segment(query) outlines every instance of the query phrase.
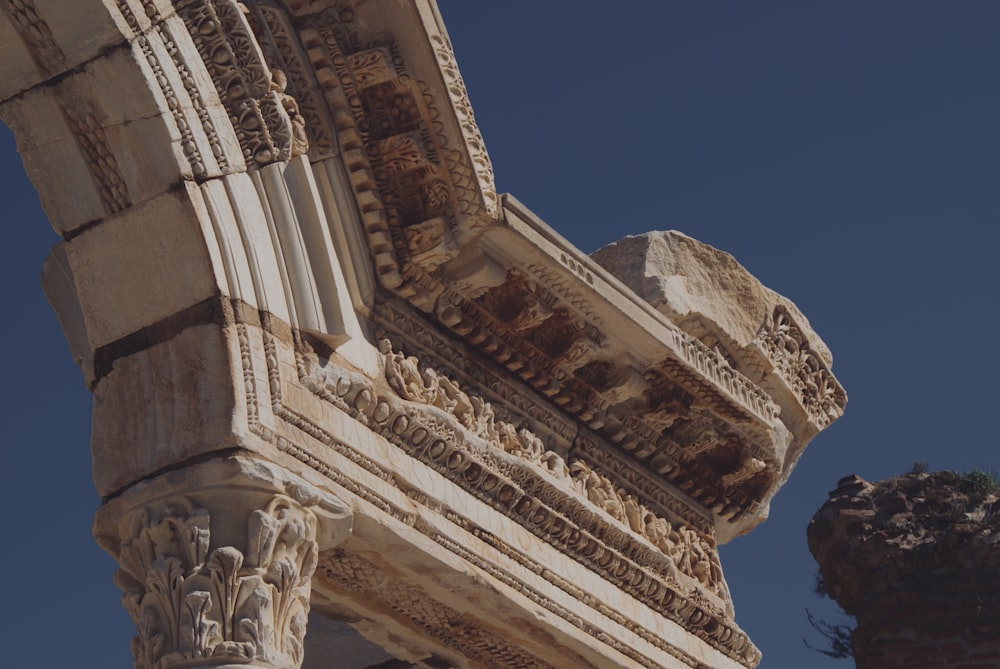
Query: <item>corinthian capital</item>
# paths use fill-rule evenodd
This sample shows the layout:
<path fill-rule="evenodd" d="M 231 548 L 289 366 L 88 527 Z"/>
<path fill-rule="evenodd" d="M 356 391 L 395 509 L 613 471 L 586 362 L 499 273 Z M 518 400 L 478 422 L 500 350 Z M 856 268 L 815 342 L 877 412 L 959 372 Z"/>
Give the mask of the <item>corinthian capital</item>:
<path fill-rule="evenodd" d="M 285 475 L 260 478 L 261 471 L 276 475 L 277 469 L 238 461 L 219 461 L 197 465 L 184 476 L 168 475 L 164 479 L 129 491 L 122 503 L 113 502 L 98 512 L 98 528 L 108 527 L 116 534 L 119 569 L 114 578 L 123 591 L 123 604 L 138 628 L 132 646 L 136 669 L 163 669 L 236 665 L 280 669 L 300 667 L 313 576 L 320 548 L 330 548 L 349 532 L 350 514 L 339 501 Z M 192 485 L 178 486 L 181 480 L 188 480 Z M 105 535 L 106 545 L 115 540 Z"/>

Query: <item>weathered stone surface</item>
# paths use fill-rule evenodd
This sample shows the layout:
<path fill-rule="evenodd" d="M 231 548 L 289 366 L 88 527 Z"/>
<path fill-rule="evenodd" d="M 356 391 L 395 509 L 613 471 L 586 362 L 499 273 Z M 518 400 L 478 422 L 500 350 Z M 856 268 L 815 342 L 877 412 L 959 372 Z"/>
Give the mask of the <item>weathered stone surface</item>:
<path fill-rule="evenodd" d="M 65 237 L 48 262 L 45 285 L 94 396 L 94 479 L 104 500 L 95 533 L 122 566 L 121 582 L 138 630 L 136 669 L 170 669 L 221 663 L 287 669 L 301 666 L 307 608 L 349 625 L 399 661 L 427 669 L 455 666 L 752 669 L 761 655 L 737 625 L 717 546 L 758 524 L 807 441 L 842 413 L 847 397 L 830 371 L 830 355 L 795 307 L 761 286 L 730 258 L 678 234 L 645 244 L 656 278 L 625 286 L 510 196 L 501 197 L 439 14 L 432 0 L 306 1 L 204 0 L 19 0 L 0 4 L 0 47 L 11 65 L 11 97 L 1 104 L 55 228 Z M 79 65 L 57 76 L 37 58 L 51 47 Z M 45 43 L 2 20 L 32 13 Z M 262 558 L 262 548 L 281 544 L 285 559 Z M 336 532 L 321 531 L 331 513 Z"/>
<path fill-rule="evenodd" d="M 831 373 L 832 357 L 826 345 L 812 329 L 807 319 L 791 301 L 763 285 L 729 254 L 675 231 L 659 231 L 624 238 L 592 253 L 593 259 L 683 330 L 723 356 L 737 370 L 762 386 L 781 408 L 781 419 L 793 437 L 786 450 L 779 446 L 776 450 L 782 463 L 780 481 L 785 481 L 811 437 L 842 415 L 847 396 Z"/>
<path fill-rule="evenodd" d="M 995 666 L 1000 659 L 1000 577 L 1000 515 L 997 511 L 1000 488 L 988 474 L 940 472 L 911 474 L 871 484 L 856 476 L 843 478 L 808 527 L 809 548 L 818 561 L 825 591 L 858 621 L 852 638 L 855 661 L 860 669 L 915 666 L 937 669 Z"/>
<path fill-rule="evenodd" d="M 115 20 L 117 13 L 97 2 L 89 11 L 80 14 L 66 12 L 61 0 L 18 0 L 0 5 L 0 62 L 4 63 L 4 76 L 0 81 L 0 102 L 30 87 L 40 80 L 47 80 L 64 74 L 124 43 L 130 31 L 124 24 Z M 157 4 L 162 4 L 163 0 L 156 0 Z"/>
<path fill-rule="evenodd" d="M 301 665 L 304 654 L 304 637 L 310 605 L 312 579 L 320 551 L 338 545 L 350 533 L 352 514 L 340 499 L 265 461 L 240 456 L 209 460 L 141 482 L 101 508 L 95 522 L 95 536 L 121 565 L 114 578 L 123 592 L 122 603 L 137 625 L 138 634 L 132 644 L 137 666 L 149 667 L 236 665 L 264 669 L 284 669 Z"/>
<path fill-rule="evenodd" d="M 165 319 L 220 293 L 217 277 L 211 262 L 199 213 L 192 205 L 189 193 L 182 189 L 154 199 L 84 231 L 63 244 L 84 319 L 89 344 L 95 350 Z"/>
<path fill-rule="evenodd" d="M 135 352 L 121 351 L 120 356 L 107 363 L 110 368 L 94 389 L 94 405 L 91 449 L 94 460 L 94 481 L 100 495 L 109 496 L 161 470 L 221 450 L 233 449 L 239 442 L 232 432 L 241 407 L 233 385 L 233 358 L 236 344 L 228 340 L 226 330 L 214 323 L 180 325 L 175 333 L 168 323 L 163 333 L 150 332 L 148 345 Z"/>
<path fill-rule="evenodd" d="M 765 321 L 779 304 L 789 309 L 801 325 L 809 344 L 827 365 L 832 364 L 832 357 L 826 345 L 808 326 L 808 322 L 795 305 L 764 285 L 752 275 L 730 254 L 698 241 L 678 231 L 671 230 L 626 237 L 592 253 L 591 257 L 660 312 L 692 334 L 710 343 L 716 340 L 724 349 L 739 351 L 752 345 Z"/>

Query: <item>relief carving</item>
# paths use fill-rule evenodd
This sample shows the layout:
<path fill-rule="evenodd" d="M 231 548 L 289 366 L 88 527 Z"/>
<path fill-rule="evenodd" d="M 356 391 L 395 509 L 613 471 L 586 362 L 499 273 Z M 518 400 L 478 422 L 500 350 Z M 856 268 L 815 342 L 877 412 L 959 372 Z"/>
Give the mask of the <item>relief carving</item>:
<path fill-rule="evenodd" d="M 298 666 L 302 659 L 302 645 L 309 605 L 310 581 L 317 562 L 316 517 L 287 496 L 278 495 L 263 509 L 252 512 L 247 516 L 245 542 L 242 546 L 217 546 L 212 543 L 212 513 L 183 497 L 134 513 L 131 534 L 121 545 L 116 581 L 123 591 L 123 604 L 137 626 L 138 636 L 132 641 L 136 669 L 167 669 L 174 667 L 238 664 L 272 667 Z"/>
<path fill-rule="evenodd" d="M 177 0 L 176 9 L 186 25 L 218 92 L 238 138 L 248 166 L 260 166 L 290 158 L 296 131 L 272 78 L 272 71 L 266 62 L 247 18 L 249 11 L 243 4 L 234 0 Z"/>
<path fill-rule="evenodd" d="M 288 109 L 288 104 L 283 101 L 293 124 L 293 135 L 305 131 L 310 154 L 315 158 L 328 158 L 336 154 L 336 141 L 333 135 L 333 124 L 312 70 L 299 42 L 299 38 L 285 9 L 273 2 L 256 2 L 251 7 L 248 19 L 267 62 L 273 70 L 279 70 L 286 76 L 286 84 L 282 92 L 293 99 L 297 108 L 294 113 Z M 301 137 L 293 146 L 293 156 L 302 150 Z M 300 121 L 296 122 L 296 114 L 300 115 Z M 296 123 L 301 126 L 301 130 L 295 127 Z"/>
<path fill-rule="evenodd" d="M 103 126 L 98 119 L 98 111 L 90 101 L 76 99 L 72 101 L 60 98 L 59 102 L 71 131 L 75 137 L 92 175 L 102 201 L 109 214 L 117 213 L 131 206 L 131 200 L 128 189 L 115 156 L 111 149 Z"/>
<path fill-rule="evenodd" d="M 53 33 L 47 23 L 40 17 L 37 8 L 32 0 L 1 0 L 0 5 L 0 10 L 4 11 L 10 18 L 17 33 L 28 49 L 34 61 L 43 72 L 50 75 L 56 73 L 65 67 L 65 54 L 53 38 Z"/>
<path fill-rule="evenodd" d="M 495 190 L 493 168 L 475 118 L 467 92 L 456 62 L 451 44 L 444 35 L 435 34 L 430 36 L 451 103 L 458 117 L 459 126 L 472 162 L 473 172 L 468 181 L 473 181 L 485 207 L 486 214 L 494 219 L 500 216 L 499 198 Z M 460 174 L 466 170 L 465 161 L 453 154 L 449 154 L 449 165 L 453 171 Z M 476 214 L 478 209 L 478 199 L 467 196 L 461 198 L 467 213 Z"/>
<path fill-rule="evenodd" d="M 404 581 L 386 578 L 379 566 L 361 556 L 338 549 L 330 554 L 324 554 L 318 577 L 335 585 L 338 590 L 376 602 L 403 617 L 429 638 L 435 640 L 486 667 L 500 667 L 522 669 L 556 669 L 551 665 L 537 658 L 510 638 L 471 616 L 434 599 L 427 591 Z M 591 666 L 580 657 L 571 657 L 575 666 Z"/>
<path fill-rule="evenodd" d="M 670 558 L 678 571 L 696 580 L 707 589 L 727 601 L 729 597 L 728 588 L 723 577 L 715 543 L 710 535 L 682 525 L 677 525 L 653 513 L 633 496 L 618 488 L 606 477 L 595 471 L 582 460 L 575 460 L 569 467 L 575 490 L 617 521 L 643 537 Z"/>
<path fill-rule="evenodd" d="M 459 396 L 451 379 L 438 389 L 429 387 L 443 375 L 427 374 L 415 358 L 399 353 L 383 342 L 383 356 L 390 354 L 384 384 L 407 389 L 411 396 L 425 399 L 405 402 L 393 391 L 385 394 L 373 380 L 307 354 L 298 358 L 299 379 L 314 393 L 413 457 L 553 546 L 742 664 L 755 667 L 760 653 L 732 621 L 732 608 L 721 579 L 713 592 L 700 581 L 714 579 L 711 563 L 706 570 L 703 552 L 715 550 L 710 537 L 690 548 L 685 544 L 675 558 L 662 552 L 661 545 L 640 539 L 627 518 L 641 512 L 640 501 L 621 499 L 626 521 L 616 521 L 574 489 L 565 460 L 554 453 L 541 466 L 524 455 L 513 457 L 504 449 L 498 433 L 529 455 L 541 449 L 524 432 L 517 443 L 494 416 L 493 428 L 498 432 L 497 442 L 487 442 L 431 401 L 456 408 L 466 426 L 477 416 L 485 425 L 472 429 L 488 435 L 491 410 L 470 395 Z M 306 419 L 281 408 L 277 399 L 275 412 L 389 483 L 396 482 L 396 477 Z M 461 511 L 450 510 L 418 491 L 411 499 L 443 514 L 462 528 L 470 524 Z M 536 570 L 536 562 L 501 543 L 495 547 Z M 711 520 L 694 515 L 694 534 L 713 531 Z M 313 460 L 290 443 L 278 447 L 309 464 Z M 387 501 L 357 488 L 357 493 L 382 509 Z M 616 619 L 621 616 L 596 602 L 579 600 Z M 548 573 L 545 577 L 571 594 L 576 590 Z M 676 504 L 678 515 L 691 514 L 677 499 L 657 501 Z M 327 468 L 320 469 L 339 483 L 351 483 Z M 450 541 L 442 544 L 457 554 L 466 554 Z M 642 527 L 659 525 L 653 518 L 645 518 Z M 418 517 L 403 513 L 410 521 L 422 526 Z M 485 540 L 495 541 L 489 534 L 476 534 Z M 667 521 L 671 529 L 685 527 Z"/>
<path fill-rule="evenodd" d="M 271 80 L 270 89 L 280 102 L 282 107 L 289 118 L 291 135 L 290 142 L 289 156 L 294 157 L 307 154 L 309 150 L 309 141 L 306 129 L 306 121 L 300 111 L 299 105 L 295 98 L 287 93 L 288 79 L 282 70 L 273 67 L 271 71 Z"/>
<path fill-rule="evenodd" d="M 834 377 L 828 366 L 813 349 L 785 306 L 778 305 L 762 326 L 756 341 L 774 365 L 777 372 L 790 386 L 815 423 L 822 429 L 843 414 L 847 398 L 843 389 Z"/>
<path fill-rule="evenodd" d="M 729 598 L 714 545 L 697 531 L 681 526 L 675 529 L 669 521 L 658 517 L 632 495 L 628 494 L 582 460 L 576 460 L 569 464 L 558 454 L 546 450 L 543 442 L 531 431 L 497 419 L 490 404 L 461 390 L 455 382 L 429 367 L 422 367 L 416 358 L 393 350 L 391 343 L 383 338 L 380 343 L 387 383 L 402 399 L 433 406 L 455 418 L 461 426 L 504 452 L 543 466 L 543 470 L 556 479 L 570 479 L 571 489 L 607 514 L 616 522 L 644 538 L 669 556 L 678 571 L 696 580 L 707 589 L 724 599 Z"/>

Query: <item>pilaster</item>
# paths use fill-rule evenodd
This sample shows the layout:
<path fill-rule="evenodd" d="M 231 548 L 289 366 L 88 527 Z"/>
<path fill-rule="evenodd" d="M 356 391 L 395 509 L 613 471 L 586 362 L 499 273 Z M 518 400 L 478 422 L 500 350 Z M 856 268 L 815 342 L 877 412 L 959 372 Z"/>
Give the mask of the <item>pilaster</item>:
<path fill-rule="evenodd" d="M 229 457 L 196 464 L 137 485 L 100 508 L 94 530 L 100 544 L 120 562 L 114 579 L 123 592 L 122 603 L 138 628 L 132 646 L 136 669 L 159 669 L 238 666 L 265 669 L 294 669 L 302 664 L 304 635 L 310 606 L 311 584 L 320 552 L 338 545 L 350 532 L 351 512 L 339 499 L 264 461 L 242 457 Z"/>

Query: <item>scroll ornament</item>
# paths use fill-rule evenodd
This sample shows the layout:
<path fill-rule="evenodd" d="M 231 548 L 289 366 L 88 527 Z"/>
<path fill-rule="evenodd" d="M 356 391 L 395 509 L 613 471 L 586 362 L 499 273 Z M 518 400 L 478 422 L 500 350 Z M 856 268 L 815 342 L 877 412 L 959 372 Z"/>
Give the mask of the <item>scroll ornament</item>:
<path fill-rule="evenodd" d="M 693 579 L 725 601 L 729 601 L 730 595 L 723 576 L 714 539 L 685 526 L 675 524 L 653 513 L 632 495 L 615 486 L 610 479 L 595 470 L 582 460 L 575 460 L 569 464 L 558 454 L 547 450 L 539 437 L 526 428 L 519 428 L 498 418 L 489 403 L 464 391 L 452 380 L 430 367 L 422 366 L 416 358 L 395 350 L 387 338 L 379 342 L 386 381 L 400 398 L 409 402 L 433 406 L 455 418 L 461 426 L 496 448 L 539 465 L 549 476 L 569 482 L 572 490 L 608 515 L 615 521 L 648 541 L 670 558 L 677 571 Z M 765 464 L 756 460 L 754 474 Z"/>

